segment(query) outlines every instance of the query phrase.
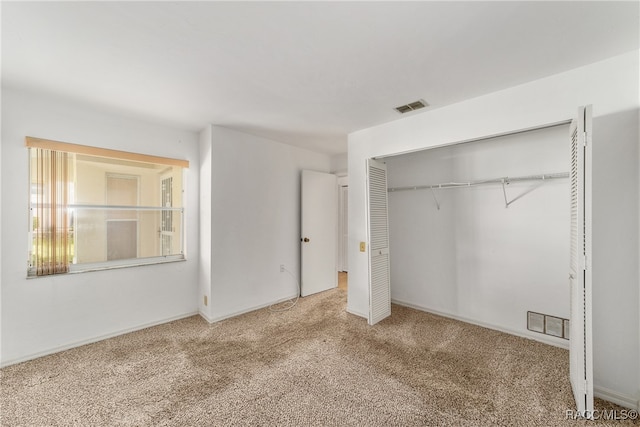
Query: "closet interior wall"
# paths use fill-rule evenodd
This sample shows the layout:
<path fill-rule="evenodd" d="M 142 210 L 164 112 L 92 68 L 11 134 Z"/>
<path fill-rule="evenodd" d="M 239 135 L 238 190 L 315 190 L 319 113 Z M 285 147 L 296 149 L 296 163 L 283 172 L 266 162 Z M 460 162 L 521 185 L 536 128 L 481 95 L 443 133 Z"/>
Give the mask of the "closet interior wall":
<path fill-rule="evenodd" d="M 568 267 L 569 263 L 569 179 L 513 182 L 505 186 L 507 196 L 512 203 L 506 208 L 502 184 L 497 183 L 460 188 L 389 192 L 389 212 L 392 300 L 398 303 L 484 325 L 566 347 L 566 340 L 528 331 L 526 321 L 527 310 L 569 319 Z M 528 132 L 385 158 L 388 170 L 388 188 L 401 187 L 567 172 L 569 168 L 568 124 Z"/>

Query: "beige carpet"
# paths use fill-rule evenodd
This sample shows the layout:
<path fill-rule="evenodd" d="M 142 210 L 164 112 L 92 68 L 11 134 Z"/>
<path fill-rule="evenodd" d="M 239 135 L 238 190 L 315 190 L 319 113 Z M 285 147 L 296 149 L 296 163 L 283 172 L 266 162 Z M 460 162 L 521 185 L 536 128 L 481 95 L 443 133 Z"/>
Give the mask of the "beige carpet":
<path fill-rule="evenodd" d="M 585 421 L 565 421 L 565 410 L 574 408 L 567 376 L 568 354 L 565 350 L 394 305 L 392 317 L 371 328 L 364 320 L 345 312 L 346 291 L 336 289 L 303 299 L 289 312 L 273 313 L 265 309 L 211 325 L 196 316 L 1 369 L 0 425 L 5 426 L 219 426 L 231 425 L 326 426 L 482 426 L 583 425 Z M 597 409 L 617 407 L 598 400 Z M 609 425 L 634 425 L 630 422 L 611 421 Z"/>

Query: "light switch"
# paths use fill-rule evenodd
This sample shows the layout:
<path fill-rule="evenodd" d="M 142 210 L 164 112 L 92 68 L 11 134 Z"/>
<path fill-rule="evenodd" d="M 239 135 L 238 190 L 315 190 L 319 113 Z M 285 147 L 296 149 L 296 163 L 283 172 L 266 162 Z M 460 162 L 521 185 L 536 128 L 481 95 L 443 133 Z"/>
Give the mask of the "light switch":
<path fill-rule="evenodd" d="M 366 248 L 366 243 L 364 242 L 360 242 L 360 252 L 365 252 Z"/>

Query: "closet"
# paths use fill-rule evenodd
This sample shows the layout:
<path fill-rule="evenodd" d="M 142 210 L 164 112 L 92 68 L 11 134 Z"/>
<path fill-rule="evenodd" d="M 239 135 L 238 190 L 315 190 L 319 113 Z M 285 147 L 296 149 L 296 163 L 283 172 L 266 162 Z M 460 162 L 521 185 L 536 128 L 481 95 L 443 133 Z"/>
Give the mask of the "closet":
<path fill-rule="evenodd" d="M 393 302 L 526 336 L 537 334 L 527 328 L 527 312 L 539 313 L 562 319 L 570 318 L 569 289 L 567 279 L 569 260 L 570 188 L 569 128 L 567 124 L 542 129 L 385 158 L 387 170 L 391 294 Z M 559 337 L 541 334 L 535 338 L 566 347 L 561 324 Z"/>
<path fill-rule="evenodd" d="M 578 114 L 570 122 L 540 127 L 412 153 L 368 159 L 366 187 L 367 203 L 367 239 L 369 243 L 369 324 L 373 325 L 391 315 L 391 300 L 397 303 L 547 342 L 569 348 L 569 375 L 578 414 L 593 419 L 593 393 L 592 290 L 593 286 L 592 193 L 592 106 L 578 107 Z M 387 246 L 374 245 L 382 235 Z"/>

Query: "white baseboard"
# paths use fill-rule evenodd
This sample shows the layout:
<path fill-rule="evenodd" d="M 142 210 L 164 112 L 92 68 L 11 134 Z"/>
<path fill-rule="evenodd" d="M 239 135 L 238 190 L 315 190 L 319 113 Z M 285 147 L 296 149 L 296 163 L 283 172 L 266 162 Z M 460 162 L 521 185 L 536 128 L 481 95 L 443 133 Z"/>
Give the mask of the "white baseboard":
<path fill-rule="evenodd" d="M 199 317 L 200 316 L 209 323 L 213 323 L 214 321 L 206 314 L 200 310 L 198 313 Z"/>
<path fill-rule="evenodd" d="M 346 311 L 351 314 L 361 317 L 365 319 L 368 319 L 368 315 L 367 313 L 363 313 L 348 307 L 347 307 Z"/>
<path fill-rule="evenodd" d="M 392 303 L 411 308 L 422 311 L 472 324 L 510 334 L 533 340 L 557 347 L 567 349 L 569 348 L 569 344 L 568 340 L 553 337 L 546 335 L 533 332 L 529 333 L 524 332 L 489 323 L 483 322 L 446 312 L 436 310 L 399 300 L 391 299 Z"/>
<path fill-rule="evenodd" d="M 277 300 L 254 306 L 220 316 L 218 316 L 211 318 L 207 316 L 203 313 L 199 312 L 200 317 L 201 316 L 210 323 L 213 323 L 238 316 L 247 313 L 257 310 L 295 298 L 298 295 L 294 294 L 289 296 L 277 299 Z"/>
<path fill-rule="evenodd" d="M 594 386 L 594 396 L 608 401 L 629 409 L 640 410 L 640 400 L 632 396 L 624 394 L 619 392 L 595 385 Z"/>
<path fill-rule="evenodd" d="M 198 314 L 198 312 L 191 312 L 179 315 L 125 329 L 119 330 L 115 332 L 91 338 L 52 348 L 25 356 L 13 359 L 0 361 L 0 367 L 4 367 L 28 361 L 52 354 L 100 341 L 140 330 L 193 316 Z"/>

